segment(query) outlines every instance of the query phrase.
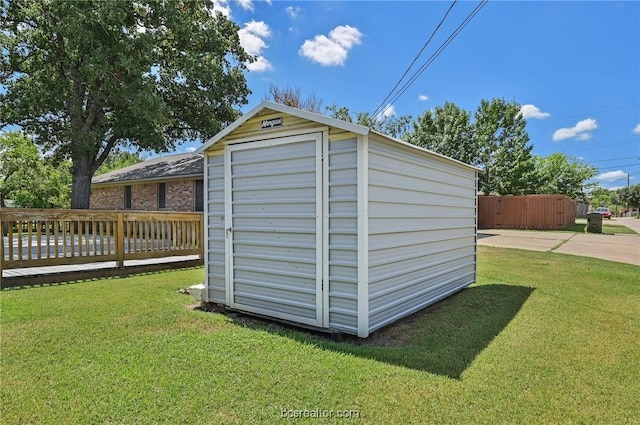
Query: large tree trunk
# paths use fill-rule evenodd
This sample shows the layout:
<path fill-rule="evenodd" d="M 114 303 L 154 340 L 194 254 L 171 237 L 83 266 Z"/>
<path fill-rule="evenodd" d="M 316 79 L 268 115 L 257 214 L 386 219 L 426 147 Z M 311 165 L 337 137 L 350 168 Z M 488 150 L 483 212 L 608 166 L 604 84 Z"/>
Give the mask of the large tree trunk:
<path fill-rule="evenodd" d="M 92 162 L 88 155 L 84 155 L 79 158 L 73 158 L 72 178 L 71 209 L 88 209 L 90 205 L 91 185 L 91 180 L 93 176 L 93 172 L 91 166 Z"/>

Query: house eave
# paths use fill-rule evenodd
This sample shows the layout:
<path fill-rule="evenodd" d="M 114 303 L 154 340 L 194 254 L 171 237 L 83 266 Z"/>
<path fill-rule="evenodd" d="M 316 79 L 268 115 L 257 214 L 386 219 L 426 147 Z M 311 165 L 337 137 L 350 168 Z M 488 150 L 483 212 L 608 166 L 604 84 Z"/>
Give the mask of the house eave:
<path fill-rule="evenodd" d="M 169 177 L 159 177 L 143 179 L 128 180 L 124 180 L 101 182 L 94 183 L 92 182 L 91 186 L 94 187 L 124 186 L 139 184 L 157 183 L 164 182 L 182 181 L 187 180 L 192 180 L 203 179 L 203 174 L 192 174 L 188 175 Z"/>

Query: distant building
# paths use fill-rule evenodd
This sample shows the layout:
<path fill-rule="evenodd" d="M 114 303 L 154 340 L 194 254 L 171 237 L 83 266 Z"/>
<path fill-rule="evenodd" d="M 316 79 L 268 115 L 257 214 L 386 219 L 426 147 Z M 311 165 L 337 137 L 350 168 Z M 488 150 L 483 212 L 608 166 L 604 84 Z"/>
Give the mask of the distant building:
<path fill-rule="evenodd" d="M 155 211 L 203 211 L 203 157 L 190 154 L 179 154 L 155 158 L 92 178 L 92 191 L 90 202 L 90 209 L 125 209 Z"/>

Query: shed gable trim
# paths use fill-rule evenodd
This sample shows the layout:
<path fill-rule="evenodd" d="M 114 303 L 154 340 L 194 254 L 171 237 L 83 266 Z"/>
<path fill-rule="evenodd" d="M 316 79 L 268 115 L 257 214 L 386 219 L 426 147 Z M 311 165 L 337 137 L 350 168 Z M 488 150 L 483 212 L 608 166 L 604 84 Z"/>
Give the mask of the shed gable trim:
<path fill-rule="evenodd" d="M 249 120 L 257 115 L 263 110 L 268 109 L 273 111 L 287 114 L 328 126 L 342 129 L 346 131 L 361 135 L 365 135 L 369 133 L 369 128 L 361 125 L 351 123 L 322 115 L 299 109 L 288 106 L 267 101 L 263 101 L 249 112 L 238 119 L 207 141 L 198 149 L 193 154 L 200 154 L 208 150 Z"/>

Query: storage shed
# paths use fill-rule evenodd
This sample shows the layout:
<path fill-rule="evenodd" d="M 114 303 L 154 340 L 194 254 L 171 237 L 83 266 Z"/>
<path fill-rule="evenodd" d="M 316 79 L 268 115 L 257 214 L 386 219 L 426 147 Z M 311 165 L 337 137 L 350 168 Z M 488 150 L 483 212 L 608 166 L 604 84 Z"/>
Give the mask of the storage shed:
<path fill-rule="evenodd" d="M 419 310 L 473 283 L 476 275 L 477 168 L 373 131 L 366 127 L 270 102 L 263 102 L 209 140 L 196 153 L 205 155 L 205 267 L 204 300 L 225 305 L 230 308 L 315 327 L 367 337 L 371 332 Z"/>

